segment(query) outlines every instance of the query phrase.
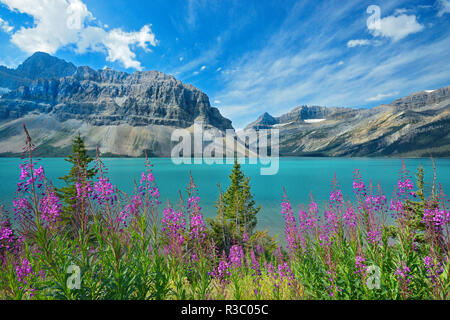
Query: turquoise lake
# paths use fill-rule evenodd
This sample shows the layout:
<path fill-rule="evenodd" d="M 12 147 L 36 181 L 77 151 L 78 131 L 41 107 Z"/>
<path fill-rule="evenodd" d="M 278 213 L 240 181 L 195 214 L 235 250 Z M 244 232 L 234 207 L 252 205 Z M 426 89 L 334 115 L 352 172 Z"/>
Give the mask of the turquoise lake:
<path fill-rule="evenodd" d="M 242 164 L 244 174 L 251 177 L 251 184 L 256 203 L 263 207 L 258 215 L 258 228 L 263 229 L 268 229 L 271 235 L 283 233 L 283 221 L 280 210 L 280 204 L 283 194 L 284 186 L 294 209 L 298 209 L 301 204 L 307 204 L 310 192 L 319 204 L 329 199 L 329 194 L 334 173 L 344 194 L 348 199 L 353 200 L 352 183 L 354 169 L 359 169 L 366 184 L 371 180 L 375 184 L 380 183 L 386 195 L 390 197 L 393 193 L 402 164 L 402 159 L 382 158 L 280 158 L 279 173 L 271 176 L 260 176 L 260 165 Z M 177 203 L 179 189 L 185 197 L 185 190 L 189 183 L 189 173 L 190 171 L 198 188 L 204 216 L 215 216 L 214 204 L 218 195 L 218 182 L 224 190 L 228 185 L 232 165 L 200 165 L 190 164 L 174 165 L 170 159 L 164 158 L 151 159 L 155 178 L 160 190 L 162 204 L 169 202 Z M 140 174 L 144 169 L 145 159 L 127 158 L 109 158 L 103 160 L 108 170 L 108 176 L 114 184 L 127 193 L 132 193 L 134 189 L 134 179 L 139 180 Z M 0 202 L 10 209 L 20 171 L 19 164 L 23 161 L 17 158 L 0 158 Z M 61 186 L 61 182 L 57 178 L 67 173 L 71 165 L 61 158 L 45 158 L 38 162 L 44 166 L 46 174 L 56 186 Z M 436 159 L 437 171 L 437 178 L 446 193 L 450 192 L 450 159 Z M 430 159 L 405 159 L 406 165 L 412 176 L 421 163 L 425 167 L 425 182 L 431 182 L 433 175 L 432 163 Z M 431 190 L 431 185 L 427 184 L 427 190 Z"/>

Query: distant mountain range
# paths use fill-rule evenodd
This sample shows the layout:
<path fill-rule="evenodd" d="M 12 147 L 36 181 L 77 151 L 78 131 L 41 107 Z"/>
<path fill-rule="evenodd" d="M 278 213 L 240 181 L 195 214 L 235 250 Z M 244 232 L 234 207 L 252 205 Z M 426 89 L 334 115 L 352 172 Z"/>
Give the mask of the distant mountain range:
<path fill-rule="evenodd" d="M 266 112 L 246 128 L 261 129 L 279 128 L 280 132 L 280 156 L 390 156 L 427 157 L 431 155 L 437 157 L 450 157 L 450 86 L 439 89 L 414 93 L 404 98 L 396 100 L 389 104 L 369 109 L 337 108 L 330 108 L 318 106 L 301 106 L 294 109 L 290 112 L 279 117 L 274 117 Z"/>
<path fill-rule="evenodd" d="M 86 66 L 79 67 L 45 53 L 36 53 L 15 69 L 0 67 L 0 156 L 15 156 L 20 154 L 24 139 L 22 124 L 26 124 L 34 142 L 38 146 L 37 154 L 41 156 L 64 156 L 71 152 L 71 140 L 79 132 L 85 139 L 87 148 L 93 150 L 98 146 L 103 155 L 142 156 L 145 150 L 150 156 L 170 156 L 171 148 L 170 135 L 177 127 L 192 130 L 195 121 L 202 121 L 207 128 L 221 132 L 233 128 L 231 121 L 223 117 L 218 109 L 211 107 L 208 96 L 193 86 L 184 84 L 173 77 L 157 71 L 137 72 L 132 74 L 106 69 L 96 71 Z M 300 106 L 288 113 L 278 117 L 265 113 L 245 128 L 258 130 L 276 128 L 280 130 L 280 155 L 285 156 L 423 156 L 450 157 L 450 86 L 436 90 L 419 92 L 385 105 L 369 109 L 333 108 L 318 106 Z"/>

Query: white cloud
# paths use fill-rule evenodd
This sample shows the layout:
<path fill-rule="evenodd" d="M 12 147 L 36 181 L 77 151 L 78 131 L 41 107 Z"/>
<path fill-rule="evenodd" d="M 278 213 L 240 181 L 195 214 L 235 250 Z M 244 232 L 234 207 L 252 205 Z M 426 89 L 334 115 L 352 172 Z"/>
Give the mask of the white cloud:
<path fill-rule="evenodd" d="M 447 13 L 450 13 L 450 0 L 439 0 L 439 9 L 438 16 L 440 17 Z"/>
<path fill-rule="evenodd" d="M 407 13 L 409 10 L 405 8 L 400 8 L 398 9 L 397 9 L 394 11 L 394 15 L 398 15 Z"/>
<path fill-rule="evenodd" d="M 374 102 L 382 100 L 386 98 L 394 96 L 399 94 L 398 90 L 397 92 L 387 93 L 386 94 L 380 93 L 373 97 L 368 98 L 364 101 L 370 102 Z"/>
<path fill-rule="evenodd" d="M 443 83 L 448 83 L 448 73 L 443 71 L 450 68 L 448 52 L 450 36 L 443 36 L 430 42 L 404 41 L 395 45 L 378 46 L 376 50 L 370 50 L 362 54 L 356 50 L 348 50 L 335 45 L 336 40 L 344 41 L 348 34 L 357 34 L 361 31 L 356 27 L 340 27 L 342 32 L 335 33 L 337 21 L 331 21 L 325 25 L 315 24 L 318 28 L 316 36 L 299 48 L 290 40 L 298 37 L 299 30 L 306 28 L 305 33 L 311 31 L 305 27 L 324 19 L 320 10 L 317 17 L 313 16 L 308 20 L 295 19 L 295 25 L 287 25 L 270 39 L 264 47 L 244 55 L 232 64 L 227 66 L 220 76 L 224 86 L 219 92 L 214 93 L 215 99 L 221 100 L 221 113 L 231 118 L 235 126 L 244 126 L 265 111 L 273 115 L 278 116 L 301 104 L 332 106 L 366 106 L 366 99 L 374 100 L 383 98 L 380 94 L 386 95 L 398 92 L 395 96 L 402 96 L 428 88 L 441 87 Z M 348 17 L 350 13 L 343 11 L 341 16 Z M 373 45 L 382 40 L 371 39 Z M 344 61 L 344 65 L 338 65 L 340 60 Z M 233 73 L 227 70 L 240 70 Z M 430 64 L 429 60 L 439 62 Z"/>
<path fill-rule="evenodd" d="M 221 103 L 221 101 L 219 100 L 214 100 L 214 104 L 216 104 L 216 105 Z"/>
<path fill-rule="evenodd" d="M 185 59 L 183 57 L 179 57 L 179 61 L 181 62 Z"/>
<path fill-rule="evenodd" d="M 41 51 L 53 54 L 60 48 L 72 45 L 78 53 L 83 53 L 89 50 L 107 53 L 107 60 L 112 62 L 119 61 L 127 68 L 142 69 L 140 62 L 136 60 L 135 47 L 141 47 L 146 53 L 150 51 L 149 46 L 156 46 L 158 42 L 149 25 L 145 25 L 139 32 L 126 32 L 118 28 L 107 31 L 94 23 L 95 18 L 81 0 L 33 0 L 33 5 L 27 0 L 0 0 L 4 4 L 12 11 L 23 13 L 33 17 L 35 24 L 31 27 L 22 27 L 11 36 L 11 42 L 27 53 L 33 53 L 37 51 Z"/>
<path fill-rule="evenodd" d="M 0 19 L 0 29 L 4 30 L 3 31 L 7 33 L 11 33 L 14 29 L 14 27 L 10 26 L 9 23 L 1 18 Z"/>
<path fill-rule="evenodd" d="M 203 65 L 200 70 L 201 71 L 205 70 L 206 68 L 207 67 Z"/>
<path fill-rule="evenodd" d="M 423 30 L 424 26 L 418 22 L 415 15 L 400 14 L 386 17 L 379 20 L 379 24 L 375 23 L 370 23 L 368 26 L 369 31 L 376 37 L 380 36 L 392 39 L 395 42 L 404 38 L 411 34 L 419 32 Z"/>
<path fill-rule="evenodd" d="M 351 48 L 359 46 L 363 46 L 370 45 L 371 43 L 371 41 L 366 39 L 354 39 L 356 40 L 351 40 L 347 42 L 347 47 Z"/>

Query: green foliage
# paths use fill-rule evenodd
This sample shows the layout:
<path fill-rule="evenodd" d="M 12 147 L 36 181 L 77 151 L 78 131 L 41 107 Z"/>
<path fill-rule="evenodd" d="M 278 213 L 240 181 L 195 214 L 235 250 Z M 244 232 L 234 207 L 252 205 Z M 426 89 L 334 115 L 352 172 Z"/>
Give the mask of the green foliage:
<path fill-rule="evenodd" d="M 68 156 L 65 160 L 73 165 L 72 166 L 68 174 L 59 178 L 65 182 L 65 186 L 57 189 L 58 195 L 64 202 L 62 220 L 65 225 L 69 225 L 73 223 L 72 219 L 75 208 L 77 192 L 76 183 L 78 182 L 91 180 L 97 174 L 97 170 L 93 168 L 89 168 L 90 163 L 95 159 L 88 156 L 83 140 L 80 134 L 74 138 L 72 145 L 72 154 Z"/>
<path fill-rule="evenodd" d="M 251 191 L 250 178 L 245 176 L 236 157 L 235 162 L 230 177 L 230 184 L 224 194 L 219 188 L 219 197 L 216 205 L 217 211 L 217 216 L 213 219 L 208 219 L 211 230 L 211 235 L 219 249 L 228 252 L 233 242 L 243 243 L 244 235 L 250 239 L 254 236 L 257 223 L 257 214 L 261 208 L 260 206 L 256 207 Z"/>

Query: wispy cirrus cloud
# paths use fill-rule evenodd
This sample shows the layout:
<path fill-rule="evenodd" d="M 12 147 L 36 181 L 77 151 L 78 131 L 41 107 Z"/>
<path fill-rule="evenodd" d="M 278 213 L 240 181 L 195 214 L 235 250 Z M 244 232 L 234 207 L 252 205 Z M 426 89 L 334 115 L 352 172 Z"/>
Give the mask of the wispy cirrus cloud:
<path fill-rule="evenodd" d="M 373 97 L 370 97 L 365 100 L 365 101 L 370 102 L 375 102 L 380 101 L 386 98 L 395 96 L 399 94 L 399 93 L 397 90 L 396 92 L 386 93 L 380 93 Z"/>
<path fill-rule="evenodd" d="M 127 68 L 142 69 L 141 63 L 136 58 L 135 47 L 138 47 L 149 53 L 151 46 L 156 46 L 158 41 L 151 29 L 151 25 L 145 25 L 138 31 L 126 32 L 119 28 L 108 30 L 98 24 L 95 18 L 82 0 L 33 0 L 32 4 L 26 0 L 0 0 L 10 11 L 30 15 L 35 23 L 32 27 L 21 26 L 17 31 L 11 32 L 11 42 L 25 52 L 30 53 L 41 51 L 53 54 L 61 48 L 74 46 L 77 53 L 84 53 L 88 51 L 102 52 L 107 55 L 107 60 L 113 62 L 117 61 Z"/>
<path fill-rule="evenodd" d="M 11 33 L 14 29 L 14 27 L 10 26 L 9 23 L 1 18 L 0 19 L 0 29 L 7 33 Z"/>
<path fill-rule="evenodd" d="M 357 39 L 353 40 L 349 40 L 347 43 L 347 47 L 351 48 L 359 46 L 366 46 L 371 44 L 371 40 L 365 39 Z"/>
<path fill-rule="evenodd" d="M 438 0 L 438 2 L 439 10 L 437 15 L 440 17 L 447 13 L 450 13 L 450 0 Z"/>
<path fill-rule="evenodd" d="M 364 41 L 349 42 L 345 35 L 355 35 L 372 32 L 366 26 L 366 8 L 355 1 L 346 2 L 347 5 L 327 8 L 322 11 L 320 7 L 305 20 L 302 16 L 304 1 L 296 5 L 286 19 L 278 33 L 272 36 L 263 48 L 246 54 L 240 59 L 224 68 L 221 79 L 225 87 L 214 96 L 222 102 L 221 109 L 223 114 L 236 117 L 233 124 L 242 127 L 266 110 L 275 116 L 284 113 L 301 104 L 333 106 L 368 106 L 430 87 L 437 87 L 450 82 L 450 76 L 442 70 L 450 67 L 450 59 L 446 51 L 450 46 L 450 32 L 444 33 L 434 37 L 432 41 L 427 40 L 428 35 L 418 40 L 408 41 L 407 35 L 423 30 L 416 26 L 417 20 L 402 18 L 382 21 L 380 34 L 369 41 L 377 41 L 369 44 Z M 352 23 L 342 23 L 349 17 L 355 17 L 355 7 L 361 16 Z M 390 29 L 404 23 L 408 26 L 395 33 Z M 327 24 L 316 23 L 327 18 Z M 381 42 L 382 37 L 393 40 Z M 354 46 L 360 46 L 362 50 L 354 50 Z M 396 8 L 394 3 L 390 11 L 394 12 Z M 314 34 L 310 37 L 304 37 L 309 32 Z M 294 39 L 303 39 L 295 43 Z M 399 0 L 400 5 L 405 3 Z"/>

